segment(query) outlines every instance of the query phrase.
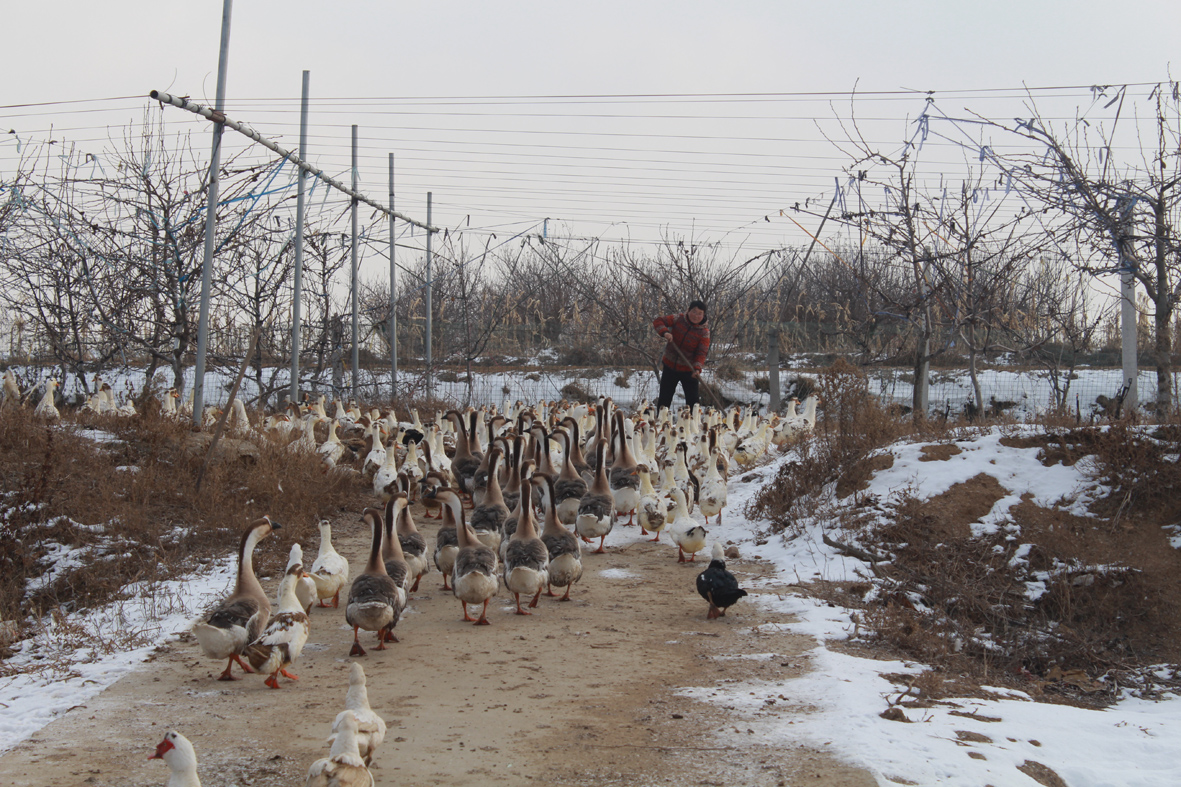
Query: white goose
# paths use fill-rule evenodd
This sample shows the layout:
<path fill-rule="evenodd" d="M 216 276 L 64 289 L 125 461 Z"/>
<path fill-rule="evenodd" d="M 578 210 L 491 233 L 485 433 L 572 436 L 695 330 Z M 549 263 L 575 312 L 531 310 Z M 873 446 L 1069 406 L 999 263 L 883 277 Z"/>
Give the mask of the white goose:
<path fill-rule="evenodd" d="M 148 759 L 161 759 L 167 764 L 171 772 L 167 787 L 201 787 L 197 772 L 197 759 L 194 747 L 190 741 L 178 732 L 169 730 L 157 746 L 154 754 Z"/>
<path fill-rule="evenodd" d="M 318 525 L 321 537 L 318 555 L 311 568 L 311 577 L 315 583 L 320 607 L 328 606 L 323 600 L 331 598 L 333 607 L 339 607 L 339 594 L 349 577 L 349 562 L 335 550 L 331 542 L 331 526 L 328 520 L 321 520 Z"/>
<path fill-rule="evenodd" d="M 54 421 L 60 420 L 60 414 L 55 405 L 54 398 L 54 393 L 59 385 L 57 381 L 51 379 L 46 383 L 45 392 L 34 411 L 34 415 L 38 418 Z"/>
<path fill-rule="evenodd" d="M 306 787 L 375 787 L 375 781 L 365 764 L 360 752 L 358 741 L 358 723 L 351 715 L 343 718 L 339 727 L 334 736 L 329 756 L 315 761 L 309 769 Z"/>
<path fill-rule="evenodd" d="M 727 482 L 722 476 L 718 469 L 719 448 L 715 447 L 710 454 L 707 463 L 706 476 L 701 485 L 698 506 L 708 525 L 710 516 L 717 515 L 719 524 L 721 520 L 721 511 L 725 507 L 727 499 Z"/>
<path fill-rule="evenodd" d="M 345 702 L 345 710 L 338 714 L 332 726 L 332 734 L 328 740 L 330 744 L 335 742 L 337 736 L 343 728 L 345 716 L 350 716 L 355 720 L 357 727 L 356 737 L 359 753 L 365 764 L 369 765 L 378 746 L 383 742 L 387 728 L 385 721 L 371 709 L 368 698 L 365 672 L 361 664 L 355 660 L 350 667 L 349 686 Z"/>
<path fill-rule="evenodd" d="M 675 505 L 669 530 L 674 542 L 678 547 L 678 562 L 693 562 L 696 552 L 703 550 L 706 545 L 707 533 L 705 528 L 692 519 L 687 508 L 684 493 L 679 489 L 674 489 L 673 496 Z M 685 552 L 690 554 L 688 561 L 684 558 Z"/>

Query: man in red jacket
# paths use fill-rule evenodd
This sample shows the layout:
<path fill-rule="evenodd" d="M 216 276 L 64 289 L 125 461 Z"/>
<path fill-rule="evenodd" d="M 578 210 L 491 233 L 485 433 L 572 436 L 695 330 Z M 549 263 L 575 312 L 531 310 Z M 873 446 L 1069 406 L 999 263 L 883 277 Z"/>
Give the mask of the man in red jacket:
<path fill-rule="evenodd" d="M 710 347 L 710 335 L 704 302 L 696 299 L 690 303 L 687 313 L 657 317 L 653 322 L 653 327 L 667 342 L 662 359 L 663 366 L 657 408 L 670 407 L 678 382 L 684 393 L 687 405 L 691 406 L 699 402 L 699 377 Z"/>

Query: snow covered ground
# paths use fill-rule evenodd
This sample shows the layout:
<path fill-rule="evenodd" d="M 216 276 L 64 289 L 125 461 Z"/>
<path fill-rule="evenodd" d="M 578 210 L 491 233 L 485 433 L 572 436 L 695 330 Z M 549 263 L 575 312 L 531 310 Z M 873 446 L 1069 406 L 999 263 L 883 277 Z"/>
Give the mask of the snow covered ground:
<path fill-rule="evenodd" d="M 519 400 L 531 402 L 569 398 L 562 390 L 571 383 L 591 396 L 608 395 L 620 406 L 629 409 L 656 396 L 659 384 L 654 371 L 603 367 L 575 369 L 538 367 L 536 359 L 525 359 L 517 370 L 489 372 L 474 370 L 470 384 L 463 372 L 440 371 L 432 387 L 436 395 L 446 400 L 477 405 Z M 995 401 L 1007 404 L 1006 412 L 1022 421 L 1053 407 L 1052 385 L 1043 371 L 983 369 L 979 373 L 985 408 Z M 1094 411 L 1096 396 L 1116 397 L 1123 382 L 1120 368 L 1078 368 L 1066 398 L 1072 412 L 1077 405 L 1084 420 Z M 928 404 L 932 413 L 959 415 L 974 396 L 966 370 L 932 370 Z M 913 393 L 913 379 L 908 369 L 868 368 L 870 390 L 885 401 L 909 406 Z M 738 381 L 719 380 L 707 369 L 704 376 L 734 400 L 766 406 L 770 397 L 755 390 L 755 379 L 767 377 L 766 371 L 749 371 Z M 103 374 L 121 403 L 130 392 L 139 393 L 145 382 L 143 371 L 132 369 Z M 390 373 L 362 370 L 358 377 L 362 399 L 388 400 Z M 225 404 L 235 375 L 220 369 L 207 373 L 204 394 L 206 404 Z M 1141 401 L 1151 401 L 1156 388 L 1155 370 L 1141 370 L 1137 381 Z M 815 377 L 816 372 L 805 367 L 801 370 L 781 370 L 781 391 L 798 375 Z M 423 382 L 417 375 L 402 372 L 399 378 L 400 391 L 410 384 L 421 394 Z M 259 394 L 256 383 L 248 377 L 242 381 L 240 396 L 249 402 Z M 267 369 L 263 378 L 285 386 L 289 377 L 287 369 Z M 27 386 L 48 375 L 50 370 L 18 369 Z M 162 391 L 173 385 L 171 371 L 157 370 L 154 384 Z M 75 378 L 69 375 L 60 388 L 63 396 L 82 390 Z M 330 375 L 323 374 L 315 390 L 333 397 Z M 352 376 L 346 373 L 341 397 L 347 397 Z M 193 369 L 186 369 L 186 392 L 192 389 Z"/>
<path fill-rule="evenodd" d="M 792 594 L 765 594 L 745 601 L 797 616 L 789 628 L 817 639 L 809 658 L 813 671 L 786 684 L 722 684 L 684 687 L 685 695 L 738 708 L 761 741 L 811 743 L 870 770 L 882 784 L 961 785 L 1037 785 L 1035 780 L 1016 769 L 1028 759 L 1051 767 L 1072 787 L 1123 785 L 1173 787 L 1181 773 L 1181 697 L 1151 703 L 1129 695 L 1112 708 L 1100 711 L 1037 703 L 1022 693 L 996 688 L 993 698 L 959 700 L 961 715 L 952 715 L 948 705 L 908 712 L 913 723 L 885 720 L 880 715 L 904 689 L 881 676 L 923 671 L 921 664 L 861 659 L 827 647 L 848 638 L 854 627 L 847 611 Z M 80 704 L 138 666 L 156 645 L 184 629 L 199 610 L 234 581 L 231 559 L 190 580 L 159 585 L 143 599 L 131 592 L 132 599 L 68 622 L 71 627 L 102 633 L 109 652 L 87 647 L 66 651 L 79 636 L 63 622 L 47 621 L 43 635 L 20 645 L 11 665 L 68 663 L 66 671 L 51 669 L 0 679 L 0 751 L 10 748 L 70 708 Z M 1045 467 L 1035 459 L 1036 449 L 1004 448 L 995 431 L 957 442 L 963 451 L 946 461 L 918 463 L 918 446 L 895 445 L 895 466 L 874 478 L 870 492 L 886 499 L 903 488 L 923 496 L 939 494 L 953 484 L 981 473 L 994 474 L 1013 494 L 997 502 L 983 525 L 1002 521 L 1006 511 L 1026 493 L 1047 504 L 1083 487 L 1082 468 Z M 859 563 L 823 545 L 819 523 L 811 523 L 799 538 L 754 545 L 757 531 L 768 523 L 746 521 L 740 512 L 787 456 L 765 467 L 733 477 L 724 525 L 710 525 L 710 538 L 736 542 L 745 557 L 757 554 L 774 565 L 781 585 L 812 579 L 856 579 Z M 782 695 L 818 710 L 805 715 L 762 714 L 763 699 Z M 608 546 L 641 537 L 617 530 L 608 540 Z"/>

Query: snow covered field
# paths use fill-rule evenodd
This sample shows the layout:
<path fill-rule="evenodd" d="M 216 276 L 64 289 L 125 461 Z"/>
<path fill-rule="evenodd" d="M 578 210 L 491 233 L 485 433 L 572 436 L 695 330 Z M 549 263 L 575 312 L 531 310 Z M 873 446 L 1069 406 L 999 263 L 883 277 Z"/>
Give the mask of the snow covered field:
<path fill-rule="evenodd" d="M 562 389 L 572 384 L 591 396 L 609 396 L 627 410 L 656 397 L 659 384 L 654 371 L 604 367 L 554 369 L 536 365 L 532 358 L 517 370 L 488 372 L 475 370 L 469 385 L 465 373 L 449 370 L 437 373 L 433 390 L 439 398 L 477 406 L 515 400 L 533 401 L 567 399 Z M 1011 404 L 1006 411 L 1021 421 L 1051 408 L 1054 401 L 1051 384 L 1044 372 L 985 369 L 979 372 L 985 408 L 994 400 Z M 1094 411 L 1096 396 L 1115 397 L 1122 386 L 1122 371 L 1114 368 L 1078 368 L 1067 397 L 1072 413 L 1077 403 L 1084 420 Z M 973 394 L 967 371 L 937 369 L 932 371 L 928 405 L 933 414 L 961 415 Z M 914 383 L 908 369 L 867 368 L 871 391 L 884 401 L 910 406 Z M 734 400 L 766 406 L 770 397 L 755 390 L 755 380 L 766 377 L 766 371 L 749 371 L 738 381 L 719 380 L 707 369 L 704 376 Z M 145 381 L 143 371 L 132 369 L 103 375 L 120 401 L 143 388 Z M 389 400 L 390 372 L 375 373 L 363 369 L 358 378 L 362 399 Z M 207 405 L 224 404 L 235 375 L 220 370 L 207 373 L 204 396 Z M 1137 378 L 1141 401 L 1151 401 L 1156 387 L 1155 370 L 1142 370 Z M 781 369 L 781 391 L 797 376 L 815 377 L 817 370 L 794 364 L 798 369 Z M 402 371 L 399 378 L 400 390 L 409 385 L 422 394 L 423 382 L 419 376 Z M 258 396 L 257 384 L 247 376 L 242 382 L 240 396 L 248 402 Z M 288 369 L 267 369 L 263 378 L 285 386 L 289 376 Z M 154 384 L 163 391 L 172 385 L 171 371 L 157 370 Z M 69 375 L 60 389 L 63 396 L 82 390 L 75 378 Z M 333 397 L 330 374 L 323 374 L 315 390 Z M 32 381 L 48 375 L 48 370 L 23 370 L 22 379 Z M 186 392 L 192 389 L 193 369 L 186 369 Z M 346 372 L 342 396 L 347 397 L 352 376 Z"/>
<path fill-rule="evenodd" d="M 1036 785 L 1036 781 L 1016 768 L 1029 760 L 1051 767 L 1072 787 L 1127 785 L 1172 787 L 1181 773 L 1181 698 L 1149 703 L 1128 694 L 1115 707 L 1098 711 L 1035 702 L 1020 692 L 997 688 L 990 699 L 971 698 L 918 711 L 907 709 L 911 724 L 883 719 L 880 714 L 906 689 L 882 677 L 886 674 L 912 674 L 924 669 L 922 664 L 862 659 L 829 647 L 848 639 L 854 627 L 847 611 L 794 594 L 769 593 L 741 602 L 730 614 L 754 618 L 748 604 L 761 604 L 797 616 L 790 628 L 817 639 L 808 658 L 812 671 L 789 683 L 685 686 L 684 695 L 734 707 L 763 742 L 807 742 L 870 770 L 883 786 L 902 778 L 921 785 Z M 10 748 L 71 707 L 78 706 L 142 662 L 156 645 L 183 630 L 202 607 L 233 583 L 233 562 L 228 560 L 187 581 L 158 585 L 147 598 L 137 597 L 69 622 L 69 626 L 102 633 L 110 652 L 86 646 L 70 650 L 83 637 L 48 620 L 41 636 L 18 646 L 12 665 L 67 664 L 65 670 L 47 669 L 0 680 L 0 751 Z M 1044 466 L 1036 459 L 1036 450 L 1001 446 L 996 430 L 956 442 L 963 451 L 946 461 L 919 463 L 919 447 L 905 443 L 894 446 L 895 466 L 874 478 L 868 493 L 887 499 L 904 488 L 926 498 L 979 473 L 993 474 L 1012 494 L 997 502 L 982 526 L 1002 522 L 1006 511 L 1027 493 L 1047 505 L 1085 486 L 1082 467 Z M 817 579 L 856 580 L 861 563 L 833 551 L 821 541 L 821 522 L 806 523 L 804 535 L 789 541 L 776 536 L 760 546 L 753 543 L 767 523 L 747 521 L 741 514 L 744 506 L 791 455 L 732 479 L 724 525 L 710 525 L 710 538 L 736 542 L 744 557 L 759 555 L 776 567 L 776 587 Z M 781 695 L 818 710 L 796 715 L 764 712 L 764 699 Z M 617 530 L 608 540 L 608 547 L 641 537 Z"/>

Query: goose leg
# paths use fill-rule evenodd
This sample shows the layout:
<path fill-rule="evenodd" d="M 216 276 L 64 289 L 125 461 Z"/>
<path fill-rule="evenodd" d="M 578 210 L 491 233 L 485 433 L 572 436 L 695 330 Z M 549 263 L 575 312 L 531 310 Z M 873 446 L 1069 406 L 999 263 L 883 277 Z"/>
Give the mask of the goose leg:
<path fill-rule="evenodd" d="M 279 673 L 288 678 L 292 680 L 299 680 L 298 676 L 289 672 L 286 669 L 282 668 L 279 671 Z"/>
<path fill-rule="evenodd" d="M 659 542 L 660 540 L 660 532 L 658 531 L 654 531 L 654 538 L 653 538 L 648 541 L 655 542 Z"/>
<path fill-rule="evenodd" d="M 594 554 L 605 554 L 604 544 L 605 540 L 605 535 L 601 536 L 599 548 L 595 550 Z"/>
<path fill-rule="evenodd" d="M 486 617 L 486 612 L 489 601 L 489 599 L 485 599 L 483 603 L 483 607 L 481 617 L 476 621 L 475 621 L 474 625 L 490 625 L 490 623 Z"/>
<path fill-rule="evenodd" d="M 366 655 L 366 652 L 360 643 L 358 633 L 360 628 L 354 625 L 354 643 L 349 654 L 351 656 L 362 656 Z"/>
<path fill-rule="evenodd" d="M 566 586 L 566 590 L 564 595 L 558 601 L 571 601 L 569 594 L 573 583 L 571 583 Z"/>
<path fill-rule="evenodd" d="M 400 641 L 389 627 L 382 630 L 379 636 L 381 636 L 383 642 L 388 642 L 399 643 Z"/>
<path fill-rule="evenodd" d="M 411 588 L 410 587 L 410 592 L 417 592 L 419 587 L 419 583 L 422 575 L 416 576 L 415 581 Z"/>
<path fill-rule="evenodd" d="M 538 604 L 541 593 L 540 587 L 537 592 L 528 606 L 531 608 L 536 608 Z"/>
<path fill-rule="evenodd" d="M 533 614 L 521 608 L 520 599 L 520 593 L 513 593 L 516 601 L 516 614 L 521 615 L 530 615 Z"/>
<path fill-rule="evenodd" d="M 235 654 L 230 657 L 232 661 L 237 663 L 245 672 L 249 673 L 253 673 L 254 671 L 247 663 L 243 662 L 238 654 Z"/>
<path fill-rule="evenodd" d="M 477 622 L 472 619 L 469 615 L 467 606 L 466 602 L 461 601 L 463 608 L 464 614 L 464 618 L 463 618 L 465 622 Z"/>
<path fill-rule="evenodd" d="M 555 597 L 556 595 L 552 590 L 552 585 L 549 583 L 547 583 L 547 588 L 546 595 L 550 597 Z"/>
<path fill-rule="evenodd" d="M 332 598 L 332 604 L 333 608 L 339 608 L 339 596 L 340 590 L 339 592 L 339 588 Z"/>
<path fill-rule="evenodd" d="M 678 544 L 678 563 L 687 562 L 684 557 L 682 548 Z"/>
<path fill-rule="evenodd" d="M 236 657 L 234 656 L 230 656 L 226 669 L 219 675 L 218 680 L 221 681 L 235 681 L 240 679 L 236 677 L 231 672 L 234 661 Z"/>
<path fill-rule="evenodd" d="M 277 680 L 278 671 L 270 675 L 264 682 L 267 686 L 273 689 L 279 689 L 280 686 Z"/>

